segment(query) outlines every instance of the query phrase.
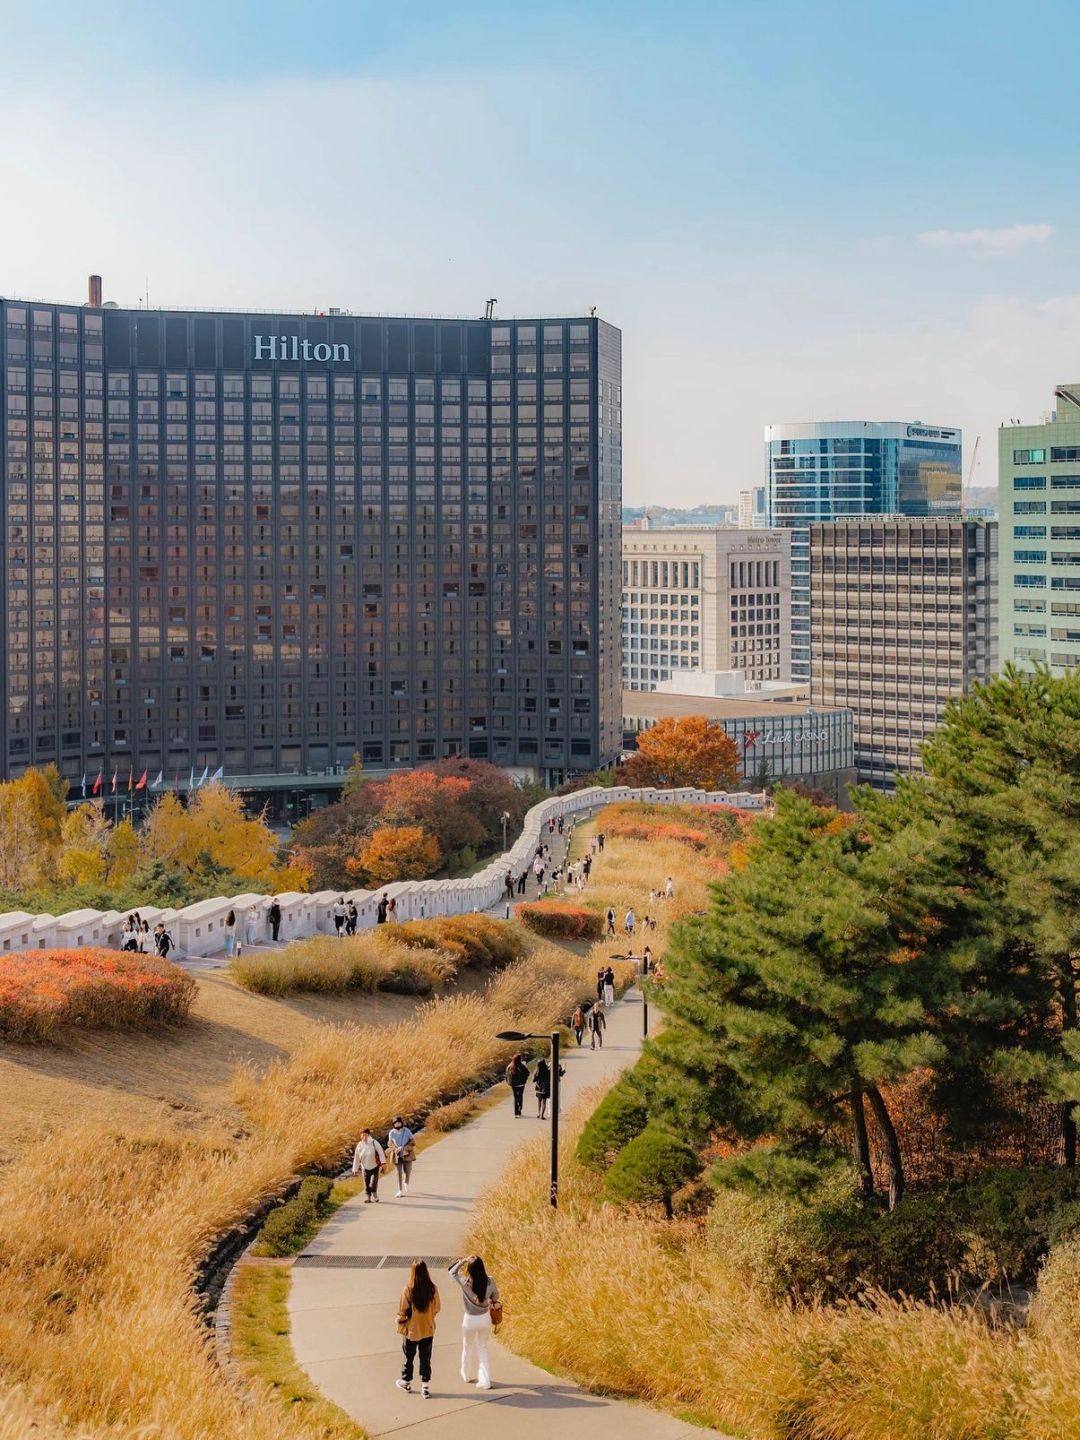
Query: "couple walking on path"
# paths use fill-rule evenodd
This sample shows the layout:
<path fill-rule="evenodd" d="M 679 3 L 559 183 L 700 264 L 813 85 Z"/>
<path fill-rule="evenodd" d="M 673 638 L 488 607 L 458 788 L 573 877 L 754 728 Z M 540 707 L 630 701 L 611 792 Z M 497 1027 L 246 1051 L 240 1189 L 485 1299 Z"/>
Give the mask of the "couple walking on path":
<path fill-rule="evenodd" d="M 506 1077 L 513 1095 L 515 1119 L 522 1116 L 524 1091 L 530 1077 L 527 1055 L 519 1052 L 506 1067 Z M 538 1104 L 538 1119 L 546 1119 L 547 1105 L 551 1095 L 551 1068 L 546 1058 L 541 1057 L 537 1062 L 532 1076 Z M 560 1066 L 560 1076 L 565 1075 L 565 1069 Z"/>
<path fill-rule="evenodd" d="M 479 1256 L 468 1256 L 455 1261 L 448 1269 L 461 1289 L 464 1306 L 462 1331 L 461 1379 L 467 1383 L 475 1382 L 479 1390 L 491 1389 L 489 1337 L 502 1318 L 502 1308 L 497 1287 Z M 437 1316 L 441 1307 L 440 1296 L 423 1259 L 413 1261 L 409 1279 L 398 1302 L 397 1329 L 402 1338 L 403 1364 L 397 1387 L 411 1394 L 415 1363 L 418 1359 L 422 1396 L 430 1399 L 431 1359 Z"/>
<path fill-rule="evenodd" d="M 388 1159 L 396 1168 L 398 1179 L 397 1199 L 408 1195 L 415 1155 L 415 1141 L 419 1132 L 412 1132 L 399 1115 L 388 1133 L 386 1148 L 374 1137 L 368 1127 L 363 1129 L 355 1151 L 352 1166 L 352 1175 L 363 1174 L 366 1203 L 379 1203 L 378 1188 L 379 1177 Z"/>

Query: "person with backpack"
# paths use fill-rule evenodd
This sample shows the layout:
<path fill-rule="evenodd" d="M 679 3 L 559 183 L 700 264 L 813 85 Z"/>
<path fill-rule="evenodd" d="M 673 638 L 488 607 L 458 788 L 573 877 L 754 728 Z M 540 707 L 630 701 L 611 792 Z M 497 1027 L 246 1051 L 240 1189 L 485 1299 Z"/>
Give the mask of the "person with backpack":
<path fill-rule="evenodd" d="M 404 1122 L 402 1117 L 398 1116 L 394 1120 L 393 1125 L 388 1134 L 388 1144 L 389 1158 L 396 1168 L 398 1179 L 397 1199 L 407 1196 L 415 1157 L 415 1146 L 416 1134 Z"/>
<path fill-rule="evenodd" d="M 575 1035 L 578 1048 L 582 1045 L 584 1029 L 585 1029 L 585 1014 L 581 1005 L 579 1004 L 574 1011 L 571 1022 L 571 1027 Z"/>
<path fill-rule="evenodd" d="M 493 1325 L 501 1323 L 503 1309 L 494 1279 L 487 1272 L 481 1256 L 468 1256 L 454 1262 L 448 1269 L 461 1288 L 464 1307 L 462 1334 L 461 1378 L 466 1383 L 476 1382 L 477 1389 L 486 1390 L 492 1388 L 488 1347 Z"/>
<path fill-rule="evenodd" d="M 354 1153 L 352 1168 L 352 1175 L 362 1173 L 365 1187 L 365 1203 L 378 1203 L 378 1182 L 381 1169 L 386 1159 L 385 1151 L 379 1141 L 373 1136 L 368 1128 L 364 1126 Z"/>
<path fill-rule="evenodd" d="M 401 1374 L 394 1384 L 403 1391 L 411 1393 L 414 1365 L 414 1361 L 418 1356 L 422 1395 L 425 1399 L 430 1398 L 431 1364 L 432 1348 L 436 1325 L 435 1318 L 441 1307 L 439 1292 L 432 1280 L 425 1261 L 417 1258 L 412 1264 L 409 1277 L 399 1300 L 397 1314 L 397 1331 L 402 1337 L 403 1364 Z"/>
<path fill-rule="evenodd" d="M 523 1111 L 523 1102 L 524 1090 L 530 1074 L 525 1055 L 516 1054 L 506 1068 L 506 1075 L 513 1097 L 515 1118 L 521 1118 Z"/>
<path fill-rule="evenodd" d="M 588 1016 L 588 1026 L 591 1037 L 591 1048 L 603 1047 L 603 1032 L 606 1027 L 606 1021 L 602 1006 L 598 1004 L 592 1007 Z"/>
<path fill-rule="evenodd" d="M 274 943 L 278 943 L 282 916 L 280 904 L 275 895 L 271 901 L 267 916 L 271 932 L 271 938 Z"/>

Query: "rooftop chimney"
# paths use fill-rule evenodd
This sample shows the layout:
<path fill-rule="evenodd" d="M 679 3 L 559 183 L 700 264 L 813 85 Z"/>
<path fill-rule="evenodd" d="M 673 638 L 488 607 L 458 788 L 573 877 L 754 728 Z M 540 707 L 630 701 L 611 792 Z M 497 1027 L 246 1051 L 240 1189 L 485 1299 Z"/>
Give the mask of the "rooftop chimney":
<path fill-rule="evenodd" d="M 101 308 L 102 304 L 102 279 L 100 275 L 92 274 L 88 278 L 88 305 L 93 308 Z"/>

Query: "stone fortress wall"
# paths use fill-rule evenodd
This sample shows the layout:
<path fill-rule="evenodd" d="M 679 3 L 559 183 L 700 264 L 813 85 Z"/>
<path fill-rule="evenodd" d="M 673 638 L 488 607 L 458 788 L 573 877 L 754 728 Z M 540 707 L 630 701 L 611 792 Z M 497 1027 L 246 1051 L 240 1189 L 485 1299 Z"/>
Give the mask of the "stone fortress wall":
<path fill-rule="evenodd" d="M 280 940 L 286 942 L 334 931 L 333 906 L 339 896 L 354 900 L 359 911 L 358 929 L 375 926 L 377 901 L 383 893 L 395 898 L 398 921 L 493 910 L 504 897 L 506 870 L 516 875 L 531 862 L 550 817 L 584 818 L 608 803 L 626 802 L 689 804 L 724 804 L 744 810 L 763 811 L 768 803 L 764 792 L 710 792 L 687 788 L 667 790 L 595 787 L 542 801 L 527 811 L 522 833 L 510 849 L 494 857 L 483 870 L 468 878 L 397 882 L 372 890 L 279 893 L 281 912 Z M 243 943 L 250 911 L 256 914 L 256 943 L 266 943 L 270 937 L 266 916 L 271 897 L 252 893 L 208 899 L 180 908 L 139 907 L 139 914 L 153 926 L 163 919 L 177 944 L 174 958 L 201 957 L 224 950 L 224 923 L 230 910 L 235 912 L 237 939 Z M 89 946 L 118 947 L 126 912 L 83 909 L 58 916 L 0 911 L 0 951 Z"/>

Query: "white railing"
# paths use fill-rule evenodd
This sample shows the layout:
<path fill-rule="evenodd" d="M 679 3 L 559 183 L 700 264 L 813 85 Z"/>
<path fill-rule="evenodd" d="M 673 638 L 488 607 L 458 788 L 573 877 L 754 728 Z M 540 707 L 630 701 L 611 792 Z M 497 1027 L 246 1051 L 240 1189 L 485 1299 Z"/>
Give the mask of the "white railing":
<path fill-rule="evenodd" d="M 511 848 L 493 858 L 483 870 L 468 878 L 397 882 L 373 890 L 329 891 L 277 894 L 281 911 L 280 940 L 286 941 L 334 931 L 333 908 L 339 897 L 354 901 L 359 912 L 358 929 L 374 926 L 379 897 L 395 898 L 397 921 L 491 910 L 505 894 L 505 877 L 508 870 L 516 877 L 531 862 L 550 817 L 576 818 L 618 801 L 687 804 L 724 804 L 743 810 L 762 811 L 768 803 L 764 792 L 708 792 L 695 789 L 666 790 L 594 787 L 561 797 L 552 797 L 533 806 L 526 815 L 522 832 Z M 204 900 L 181 908 L 135 907 L 152 928 L 162 919 L 174 937 L 178 957 L 202 957 L 225 950 L 224 926 L 228 912 L 234 912 L 239 943 L 268 943 L 270 896 L 247 893 Z M 97 946 L 118 947 L 125 916 L 121 912 L 83 909 L 56 916 L 0 911 L 0 951 Z"/>

